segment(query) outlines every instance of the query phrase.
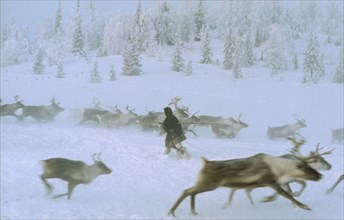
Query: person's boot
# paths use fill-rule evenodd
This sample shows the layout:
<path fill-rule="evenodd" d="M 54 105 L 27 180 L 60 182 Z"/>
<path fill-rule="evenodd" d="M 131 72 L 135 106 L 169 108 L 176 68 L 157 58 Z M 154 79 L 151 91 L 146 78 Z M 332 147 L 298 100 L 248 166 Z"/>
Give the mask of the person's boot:
<path fill-rule="evenodd" d="M 168 155 L 170 153 L 171 149 L 167 147 L 165 147 L 164 155 Z"/>
<path fill-rule="evenodd" d="M 179 159 L 180 158 L 189 159 L 190 157 L 189 153 L 188 153 L 186 148 L 184 147 L 179 143 L 175 145 L 175 146 L 177 150 L 177 154 Z"/>

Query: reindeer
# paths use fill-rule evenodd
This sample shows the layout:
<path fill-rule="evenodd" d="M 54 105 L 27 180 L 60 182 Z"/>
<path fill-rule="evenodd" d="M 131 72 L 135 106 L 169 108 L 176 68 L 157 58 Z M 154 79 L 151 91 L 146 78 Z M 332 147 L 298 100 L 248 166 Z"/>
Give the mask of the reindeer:
<path fill-rule="evenodd" d="M 85 108 L 83 113 L 82 116 L 81 120 L 79 121 L 78 125 L 80 125 L 88 121 L 91 121 L 99 123 L 100 122 L 99 117 L 110 112 L 108 110 L 104 110 L 100 105 L 100 101 L 94 98 L 93 100 L 94 108 Z"/>
<path fill-rule="evenodd" d="M 199 174 L 198 179 L 194 186 L 184 191 L 169 211 L 169 215 L 175 216 L 174 212 L 184 199 L 189 196 L 191 197 L 191 208 L 192 214 L 197 215 L 195 208 L 195 196 L 200 193 L 214 190 L 220 187 L 224 187 L 248 189 L 260 187 L 270 187 L 299 207 L 303 209 L 310 210 L 308 206 L 298 201 L 291 195 L 283 189 L 280 185 L 288 182 L 292 180 L 310 180 L 317 181 L 321 179 L 322 175 L 302 161 L 297 161 L 276 157 L 266 154 L 261 153 L 250 157 L 245 158 L 220 161 L 209 161 L 202 157 L 203 167 Z"/>
<path fill-rule="evenodd" d="M 296 139 L 289 137 L 288 140 L 292 141 L 293 147 L 291 151 L 292 154 L 286 154 L 278 157 L 295 161 L 302 161 L 308 164 L 312 168 L 317 171 L 324 170 L 330 170 L 332 166 L 321 156 L 323 155 L 327 155 L 331 153 L 334 149 L 323 153 L 318 152 L 323 148 L 319 148 L 319 142 L 315 151 L 310 152 L 309 156 L 305 157 L 301 156 L 300 151 L 300 147 L 306 142 L 303 138 L 301 141 L 297 141 Z M 306 182 L 302 180 L 294 180 L 289 182 L 281 185 L 282 187 L 295 197 L 300 195 L 304 190 L 306 186 Z M 293 182 L 301 184 L 301 189 L 297 192 L 292 192 L 289 184 Z M 234 194 L 237 189 L 232 189 L 230 193 L 228 201 L 223 208 L 229 207 L 232 201 Z M 276 200 L 278 194 L 275 192 L 272 196 L 266 197 L 261 201 L 265 202 L 270 202 Z M 249 199 L 251 204 L 254 205 L 251 195 L 251 191 L 255 188 L 246 189 L 246 194 Z"/>
<path fill-rule="evenodd" d="M 248 124 L 240 120 L 242 113 L 240 113 L 238 119 L 236 120 L 232 118 L 227 119 L 219 121 L 217 122 L 219 123 L 213 124 L 211 125 L 212 129 L 212 130 L 216 135 L 216 136 L 220 138 L 223 137 L 231 138 L 235 138 L 238 132 L 243 128 L 247 128 L 248 126 Z"/>
<path fill-rule="evenodd" d="M 161 131 L 161 124 L 163 121 L 165 117 L 165 114 L 162 112 L 157 112 L 151 111 L 146 115 L 142 116 L 138 118 L 138 122 L 144 131 L 149 130 L 156 130 Z"/>
<path fill-rule="evenodd" d="M 17 110 L 21 108 L 21 109 L 25 107 L 22 103 L 24 101 L 20 100 L 19 101 L 19 96 L 14 96 L 15 102 L 16 103 L 10 104 L 5 104 L 0 106 L 0 110 L 1 116 L 13 116 L 17 118 L 19 120 L 20 118 L 16 113 Z"/>
<path fill-rule="evenodd" d="M 344 128 L 340 128 L 338 129 L 332 130 L 332 143 L 338 142 L 336 143 L 342 143 L 342 142 L 344 139 Z"/>
<path fill-rule="evenodd" d="M 308 127 L 307 126 L 304 119 L 298 119 L 294 117 L 297 121 L 295 124 L 289 124 L 278 127 L 268 127 L 267 136 L 271 139 L 286 138 L 290 136 L 294 137 L 294 136 L 298 135 L 301 136 L 297 131 L 302 128 Z"/>
<path fill-rule="evenodd" d="M 126 106 L 125 108 L 127 112 L 127 113 L 120 114 L 120 116 L 118 122 L 118 126 L 124 126 L 136 124 L 139 117 L 137 116 L 139 115 L 134 112 L 136 110 L 134 109 L 129 109 L 129 106 Z"/>
<path fill-rule="evenodd" d="M 331 188 L 330 188 L 325 192 L 328 194 L 332 193 L 333 191 L 340 182 L 344 180 L 344 174 L 342 174 Z"/>
<path fill-rule="evenodd" d="M 115 126 L 117 127 L 119 124 L 120 118 L 122 114 L 123 116 L 123 112 L 119 109 L 117 105 L 114 107 L 109 106 L 109 109 L 110 107 L 111 111 L 104 112 L 103 114 L 97 114 L 96 116 L 98 120 L 99 123 L 104 125 L 108 128 L 112 128 L 110 127 Z"/>
<path fill-rule="evenodd" d="M 45 106 L 25 106 L 23 109 L 22 116 L 21 114 L 20 119 L 30 116 L 33 118 L 38 121 L 53 121 L 56 116 L 61 112 L 64 111 L 64 108 L 60 107 L 60 103 L 56 103 L 55 100 L 54 96 L 53 99 L 51 101 L 51 105 Z"/>
<path fill-rule="evenodd" d="M 55 198 L 59 198 L 67 195 L 67 199 L 70 199 L 74 188 L 80 184 L 88 184 L 90 183 L 101 174 L 109 174 L 112 172 L 100 159 L 100 153 L 93 155 L 94 165 L 88 165 L 81 161 L 76 161 L 63 158 L 53 158 L 41 161 L 43 168 L 43 173 L 40 177 L 49 192 L 53 191 L 52 190 L 52 186 L 48 183 L 46 179 L 57 178 L 68 182 L 68 192 L 63 194 L 59 194 L 52 197 Z"/>

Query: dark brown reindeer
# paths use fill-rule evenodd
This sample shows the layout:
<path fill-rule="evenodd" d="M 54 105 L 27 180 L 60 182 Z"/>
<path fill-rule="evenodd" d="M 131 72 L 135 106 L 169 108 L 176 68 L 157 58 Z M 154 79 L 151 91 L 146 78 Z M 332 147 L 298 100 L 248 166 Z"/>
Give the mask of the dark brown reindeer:
<path fill-rule="evenodd" d="M 319 142 L 315 151 L 311 151 L 307 157 L 303 157 L 300 153 L 300 147 L 305 144 L 306 140 L 302 139 L 301 141 L 297 141 L 295 138 L 290 137 L 286 138 L 293 143 L 293 147 L 290 154 L 286 154 L 278 157 L 282 158 L 297 161 L 301 160 L 308 164 L 312 168 L 316 170 L 330 170 L 332 166 L 321 156 L 326 155 L 332 153 L 333 149 L 329 151 L 322 153 L 318 152 L 323 148 L 319 148 Z M 306 186 L 306 182 L 303 180 L 293 180 L 288 183 L 280 185 L 289 193 L 295 196 L 300 196 Z M 297 192 L 293 192 L 288 184 L 295 182 L 301 185 L 301 189 Z M 231 203 L 234 195 L 234 193 L 238 190 L 233 188 L 230 193 L 228 201 L 223 208 L 229 207 Z M 275 192 L 272 196 L 267 197 L 263 198 L 262 202 L 270 202 L 276 200 L 278 193 Z M 249 199 L 251 204 L 254 205 L 250 192 L 255 188 L 251 188 L 246 190 L 246 194 Z"/>
<path fill-rule="evenodd" d="M 20 100 L 19 101 L 19 96 L 15 96 L 14 99 L 15 99 L 15 103 L 11 104 L 5 104 L 0 106 L 0 110 L 1 116 L 13 116 L 19 119 L 19 117 L 16 113 L 17 110 L 25 107 L 22 103 L 24 101 Z"/>
<path fill-rule="evenodd" d="M 182 201 L 189 196 L 191 197 L 191 208 L 192 214 L 196 215 L 195 206 L 195 198 L 197 194 L 214 190 L 220 187 L 238 188 L 247 189 L 261 187 L 269 187 L 274 189 L 281 195 L 293 202 L 296 205 L 303 209 L 310 210 L 308 206 L 296 200 L 287 192 L 283 189 L 280 185 L 296 179 L 303 180 L 310 180 L 317 181 L 321 179 L 322 175 L 305 163 L 301 161 L 295 161 L 277 157 L 262 153 L 246 158 L 236 159 L 221 161 L 209 161 L 203 157 L 202 160 L 204 165 L 199 174 L 198 179 L 194 186 L 184 191 L 169 211 L 169 215 L 175 216 L 175 211 Z"/>
<path fill-rule="evenodd" d="M 55 195 L 53 198 L 57 198 L 65 196 L 70 199 L 74 188 L 80 184 L 88 184 L 90 183 L 101 174 L 109 174 L 112 172 L 99 158 L 100 154 L 94 154 L 93 156 L 94 164 L 88 165 L 81 161 L 76 161 L 63 158 L 53 158 L 41 161 L 43 168 L 43 173 L 40 177 L 48 190 L 48 192 L 52 192 L 52 186 L 48 183 L 46 179 L 57 178 L 68 182 L 68 191 L 67 193 Z"/>

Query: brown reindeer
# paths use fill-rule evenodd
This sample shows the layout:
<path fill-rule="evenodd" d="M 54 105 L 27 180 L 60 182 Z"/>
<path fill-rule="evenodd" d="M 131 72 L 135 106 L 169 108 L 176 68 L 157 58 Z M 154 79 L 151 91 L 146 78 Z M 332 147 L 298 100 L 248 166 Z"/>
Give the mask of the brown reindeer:
<path fill-rule="evenodd" d="M 281 187 L 281 185 L 295 179 L 300 180 L 311 180 L 316 181 L 321 179 L 322 175 L 302 161 L 297 161 L 276 157 L 266 154 L 261 153 L 247 158 L 236 159 L 221 161 L 209 161 L 202 157 L 203 167 L 199 174 L 198 179 L 194 186 L 184 191 L 169 211 L 169 215 L 175 216 L 174 212 L 184 199 L 189 196 L 191 197 L 191 210 L 194 215 L 196 215 L 195 206 L 195 198 L 197 194 L 214 190 L 220 187 L 223 187 L 248 189 L 260 187 L 269 187 L 274 189 L 281 195 L 293 202 L 296 205 L 303 209 L 310 210 L 308 206 L 298 201 Z"/>
<path fill-rule="evenodd" d="M 63 158 L 53 158 L 41 161 L 43 168 L 43 173 L 40 177 L 49 192 L 53 191 L 52 190 L 52 186 L 48 183 L 46 179 L 57 178 L 68 182 L 68 192 L 63 194 L 56 195 L 52 198 L 57 198 L 65 196 L 70 199 L 74 188 L 80 184 L 88 184 L 92 182 L 95 178 L 102 174 L 110 174 L 111 170 L 99 159 L 100 154 L 93 154 L 94 165 L 88 165 L 81 161 L 76 161 Z"/>

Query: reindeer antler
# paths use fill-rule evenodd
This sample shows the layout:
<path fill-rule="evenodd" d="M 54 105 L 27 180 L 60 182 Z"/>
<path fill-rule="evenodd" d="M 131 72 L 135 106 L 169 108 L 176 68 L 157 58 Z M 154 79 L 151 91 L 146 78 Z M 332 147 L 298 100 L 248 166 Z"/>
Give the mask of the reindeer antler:
<path fill-rule="evenodd" d="M 316 155 L 327 155 L 332 153 L 332 152 L 335 148 L 332 149 L 323 153 L 320 153 L 320 150 L 324 149 L 324 147 L 320 147 L 319 148 L 320 144 L 318 141 L 315 151 L 311 151 L 310 153 Z"/>
<path fill-rule="evenodd" d="M 292 141 L 293 145 L 293 147 L 291 151 L 291 153 L 296 154 L 294 153 L 298 153 L 298 155 L 300 151 L 300 147 L 306 143 L 306 140 L 302 139 L 301 141 L 297 141 L 295 138 L 291 137 L 287 137 L 288 140 Z"/>

